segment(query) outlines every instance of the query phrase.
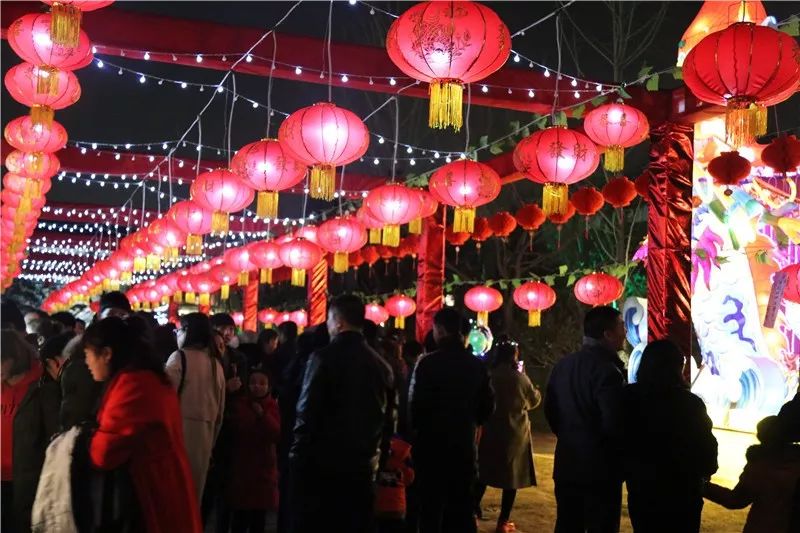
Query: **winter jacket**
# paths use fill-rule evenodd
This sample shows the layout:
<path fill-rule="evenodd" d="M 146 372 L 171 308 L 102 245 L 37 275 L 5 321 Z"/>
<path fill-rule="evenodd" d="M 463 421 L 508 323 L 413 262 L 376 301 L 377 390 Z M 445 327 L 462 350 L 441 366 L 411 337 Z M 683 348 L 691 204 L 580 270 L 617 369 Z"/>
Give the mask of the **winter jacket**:
<path fill-rule="evenodd" d="M 406 512 L 406 488 L 413 483 L 415 474 L 411 464 L 411 445 L 395 436 L 391 441 L 389 455 L 385 465 L 380 470 L 377 477 L 375 511 L 377 517 L 382 519 L 401 520 L 405 518 Z"/>
<path fill-rule="evenodd" d="M 536 481 L 531 436 L 531 427 L 528 412 L 541 404 L 541 394 L 533 386 L 529 378 L 511 365 L 500 365 L 490 371 L 492 387 L 495 395 L 495 410 L 485 423 L 479 444 L 479 477 L 482 483 L 493 487 L 505 489 L 517 489 L 536 485 Z"/>
<path fill-rule="evenodd" d="M 61 390 L 61 402 L 59 418 L 60 431 L 64 431 L 73 426 L 78 425 L 86 421 L 94 419 L 95 411 L 102 392 L 102 384 L 94 380 L 83 357 L 72 356 L 67 360 L 62 368 L 59 378 Z"/>
<path fill-rule="evenodd" d="M 92 463 L 96 468 L 107 470 L 116 469 L 126 465 L 133 483 L 147 533 L 198 533 L 202 531 L 196 491 L 186 453 L 178 397 L 168 380 L 149 370 L 121 370 L 109 381 L 97 415 L 98 428 L 90 442 L 89 450 Z"/>
<path fill-rule="evenodd" d="M 278 477 L 276 449 L 280 434 L 280 420 L 277 402 L 269 395 L 259 399 L 253 398 L 248 395 L 237 398 L 230 407 L 230 428 L 232 435 L 232 454 L 231 463 L 227 471 L 226 495 L 229 507 L 234 510 L 276 510 L 278 503 Z M 260 404 L 264 414 L 259 415 L 253 407 L 254 403 Z"/>
<path fill-rule="evenodd" d="M 214 445 L 221 429 L 225 406 L 225 378 L 221 363 L 209 355 L 207 350 L 187 348 L 183 350 L 187 367 L 184 372 L 180 350 L 171 354 L 166 363 L 165 370 L 173 386 L 179 393 L 183 431 L 187 457 L 190 464 L 198 501 L 201 499 Z"/>
<path fill-rule="evenodd" d="M 37 360 L 31 361 L 31 367 L 18 383 L 11 385 L 3 382 L 0 390 L 0 481 L 10 481 L 13 477 L 13 443 L 14 439 L 13 422 L 18 408 L 28 391 L 32 383 L 36 382 L 42 375 L 42 366 Z"/>

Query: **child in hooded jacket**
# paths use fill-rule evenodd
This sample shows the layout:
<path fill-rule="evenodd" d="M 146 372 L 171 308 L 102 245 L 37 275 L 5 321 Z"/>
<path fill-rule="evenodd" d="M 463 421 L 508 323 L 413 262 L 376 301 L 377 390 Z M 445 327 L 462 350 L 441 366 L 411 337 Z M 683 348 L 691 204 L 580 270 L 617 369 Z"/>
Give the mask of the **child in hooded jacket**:
<path fill-rule="evenodd" d="M 398 437 L 393 437 L 391 441 L 389 455 L 384 466 L 377 474 L 375 510 L 379 533 L 390 533 L 402 531 L 406 515 L 406 488 L 414 482 L 414 471 L 411 465 L 411 445 Z"/>

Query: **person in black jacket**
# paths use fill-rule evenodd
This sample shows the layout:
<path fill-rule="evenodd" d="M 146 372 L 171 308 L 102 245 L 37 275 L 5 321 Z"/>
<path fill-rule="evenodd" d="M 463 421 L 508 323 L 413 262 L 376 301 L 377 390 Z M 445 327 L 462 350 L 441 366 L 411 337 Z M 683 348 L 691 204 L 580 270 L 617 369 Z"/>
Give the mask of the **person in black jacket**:
<path fill-rule="evenodd" d="M 420 505 L 419 533 L 445 532 L 468 533 L 477 531 L 473 512 L 474 492 L 477 476 L 477 430 L 494 410 L 494 397 L 486 367 L 465 348 L 465 321 L 460 312 L 452 308 L 444 308 L 434 316 L 433 333 L 437 349 L 420 357 L 412 375 L 409 394 L 409 423 L 416 436 L 412 452 L 417 475 Z"/>
<path fill-rule="evenodd" d="M 80 336 L 76 336 L 69 340 L 64 350 L 66 359 L 61 369 L 59 378 L 61 391 L 61 403 L 59 413 L 59 431 L 65 431 L 88 420 L 93 420 L 95 412 L 102 390 L 102 384 L 94 380 L 87 366 Z"/>
<path fill-rule="evenodd" d="M 700 528 L 703 483 L 717 470 L 717 442 L 711 431 L 712 423 L 700 398 L 690 392 L 683 376 L 684 358 L 675 344 L 668 340 L 659 340 L 649 343 L 643 353 L 637 375 L 637 382 L 625 387 L 623 399 L 625 419 L 624 459 L 630 518 L 635 532 L 663 532 L 697 533 Z"/>
<path fill-rule="evenodd" d="M 625 328 L 620 312 L 610 307 L 596 307 L 585 314 L 583 347 L 577 352 L 563 358 L 554 367 L 547 387 L 544 404 L 546 419 L 557 438 L 553 475 L 557 505 L 556 533 L 583 532 L 587 530 L 598 533 L 618 532 L 620 523 L 622 484 L 621 450 L 622 432 L 622 393 L 625 383 L 624 366 L 618 355 L 625 342 Z"/>
<path fill-rule="evenodd" d="M 331 339 L 330 345 L 312 353 L 307 363 L 302 388 L 297 406 L 294 440 L 290 452 L 291 478 L 292 531 L 296 533 L 317 532 L 366 533 L 371 531 L 374 500 L 374 481 L 381 459 L 385 459 L 396 424 L 396 396 L 391 369 L 374 350 L 367 345 L 361 332 L 365 311 L 363 302 L 356 296 L 344 295 L 332 300 L 328 310 L 327 326 Z"/>

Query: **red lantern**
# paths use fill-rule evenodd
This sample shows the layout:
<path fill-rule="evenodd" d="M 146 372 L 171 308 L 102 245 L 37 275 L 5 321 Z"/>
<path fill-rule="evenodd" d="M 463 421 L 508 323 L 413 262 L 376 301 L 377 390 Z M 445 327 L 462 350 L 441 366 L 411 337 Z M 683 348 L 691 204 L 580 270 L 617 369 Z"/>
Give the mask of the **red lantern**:
<path fill-rule="evenodd" d="M 275 324 L 278 314 L 278 312 L 272 309 L 266 308 L 259 311 L 257 315 L 258 320 L 264 324 L 269 328 L 274 322 Z"/>
<path fill-rule="evenodd" d="M 358 209 L 356 213 L 356 217 L 368 230 L 370 244 L 380 244 L 382 239 L 382 230 L 383 224 L 380 220 L 376 219 L 366 207 L 363 203 Z"/>
<path fill-rule="evenodd" d="M 238 312 L 234 312 L 230 314 L 234 322 L 237 327 L 241 328 L 244 322 L 244 314 L 241 312 L 236 311 Z"/>
<path fill-rule="evenodd" d="M 649 133 L 649 124 L 645 114 L 633 107 L 620 103 L 612 103 L 600 106 L 590 111 L 586 116 L 584 122 L 584 130 L 587 136 L 598 145 L 605 148 L 604 157 L 604 169 L 613 172 L 623 171 L 624 165 L 624 149 L 637 145 L 646 139 Z"/>
<path fill-rule="evenodd" d="M 516 229 L 517 223 L 515 218 L 508 211 L 501 211 L 489 217 L 489 226 L 494 236 L 505 239 Z"/>
<path fill-rule="evenodd" d="M 544 184 L 543 201 L 542 207 L 546 216 L 555 213 L 563 214 L 567 208 L 568 200 L 568 186 L 584 179 L 595 171 L 599 162 L 599 155 L 596 147 L 590 139 L 581 133 L 561 127 L 553 127 L 533 133 L 518 143 L 513 154 L 514 167 L 532 181 Z"/>
<path fill-rule="evenodd" d="M 621 208 L 629 205 L 637 195 L 636 189 L 634 183 L 625 176 L 612 179 L 603 187 L 602 194 L 606 201 L 615 208 Z"/>
<path fill-rule="evenodd" d="M 546 221 L 546 216 L 539 206 L 535 204 L 528 204 L 519 208 L 515 215 L 515 217 L 518 223 L 523 229 L 531 234 L 539 228 Z"/>
<path fill-rule="evenodd" d="M 416 4 L 400 16 L 390 27 L 386 40 L 387 51 L 391 59 L 399 69 L 412 78 L 429 83 L 430 102 L 429 113 L 429 127 L 443 129 L 451 126 L 458 131 L 462 125 L 462 96 L 464 83 L 474 83 L 490 75 L 505 64 L 511 49 L 511 40 L 508 29 L 494 11 L 479 3 L 462 1 L 441 2 L 432 1 Z"/>
<path fill-rule="evenodd" d="M 594 215 L 601 209 L 605 201 L 603 195 L 593 187 L 586 187 L 575 192 L 570 200 L 578 214 L 587 217 Z"/>
<path fill-rule="evenodd" d="M 278 192 L 295 186 L 305 178 L 306 166 L 298 160 L 291 156 L 276 139 L 264 139 L 249 144 L 241 148 L 234 156 L 231 162 L 232 171 L 240 175 L 246 184 L 258 191 L 257 200 L 256 215 L 261 218 L 276 218 L 278 214 Z"/>
<path fill-rule="evenodd" d="M 645 202 L 649 202 L 649 189 L 651 173 L 649 170 L 644 170 L 634 181 L 635 188 L 637 193 Z"/>
<path fill-rule="evenodd" d="M 14 192 L 21 196 L 31 198 L 37 198 L 46 195 L 51 188 L 52 183 L 50 178 L 40 179 L 32 179 L 12 173 L 6 173 L 3 178 L 3 186 L 9 190 Z"/>
<path fill-rule="evenodd" d="M 322 259 L 323 253 L 319 246 L 303 238 L 295 238 L 280 246 L 280 257 L 283 263 L 288 267 L 292 268 L 291 280 L 291 284 L 295 286 L 304 286 L 306 281 L 306 270 L 313 268 Z"/>
<path fill-rule="evenodd" d="M 39 68 L 29 63 L 23 63 L 10 68 L 5 76 L 5 86 L 13 98 L 18 102 L 31 108 L 31 118 L 35 124 L 51 124 L 55 110 L 63 109 L 77 102 L 81 94 L 81 89 L 76 76 L 70 71 L 57 71 L 51 75 L 55 76 L 54 91 L 42 94 L 37 91 L 38 73 Z"/>
<path fill-rule="evenodd" d="M 607 305 L 621 297 L 624 288 L 622 284 L 616 277 L 603 273 L 593 273 L 580 278 L 576 283 L 574 289 L 574 293 L 577 299 L 583 303 L 594 307 L 598 306 Z"/>
<path fill-rule="evenodd" d="M 360 249 L 350 253 L 349 256 L 349 267 L 358 269 L 357 268 L 364 263 L 364 260 Z"/>
<path fill-rule="evenodd" d="M 214 233 L 223 234 L 228 231 L 228 218 L 230 213 L 237 212 L 247 207 L 253 200 L 254 195 L 253 190 L 234 173 L 225 169 L 219 169 L 202 173 L 195 180 L 190 189 L 191 199 L 201 206 L 213 212 L 211 226 Z"/>
<path fill-rule="evenodd" d="M 420 199 L 418 194 L 413 190 L 403 185 L 397 184 L 386 184 L 370 190 L 363 204 L 372 216 L 384 224 L 382 239 L 382 244 L 394 247 L 399 246 L 400 234 L 400 225 L 409 222 L 418 215 L 420 207 Z"/>
<path fill-rule="evenodd" d="M 387 299 L 385 303 L 385 307 L 388 313 L 395 318 L 394 324 L 397 329 L 405 329 L 405 318 L 413 315 L 416 310 L 416 305 L 414 300 L 404 295 L 394 295 Z"/>
<path fill-rule="evenodd" d="M 345 273 L 349 267 L 348 254 L 362 248 L 367 242 L 367 232 L 361 223 L 353 217 L 341 216 L 326 221 L 319 226 L 318 233 L 319 244 L 327 251 L 334 254 L 333 267 L 335 273 Z"/>
<path fill-rule="evenodd" d="M 14 150 L 6 157 L 5 164 L 9 171 L 32 179 L 42 179 L 49 178 L 57 174 L 60 168 L 60 160 L 52 153 L 33 153 Z"/>
<path fill-rule="evenodd" d="M 67 142 L 67 132 L 61 124 L 54 120 L 50 125 L 36 124 L 28 115 L 14 119 L 7 124 L 4 133 L 7 142 L 16 149 L 26 152 L 36 153 L 40 152 L 51 153 L 63 149 Z M 34 154 L 33 156 L 39 160 L 40 156 Z"/>
<path fill-rule="evenodd" d="M 290 313 L 290 321 L 294 322 L 297 326 L 300 331 L 308 325 L 308 315 L 306 311 L 301 309 L 302 310 L 297 310 Z"/>
<path fill-rule="evenodd" d="M 492 237 L 493 233 L 489 224 L 489 220 L 485 217 L 476 217 L 474 224 L 474 230 L 471 236 L 472 240 L 476 242 L 477 249 L 480 250 L 482 243 Z"/>
<path fill-rule="evenodd" d="M 173 272 L 160 278 L 162 283 L 168 288 L 168 293 L 172 295 L 173 301 L 180 304 L 182 300 L 180 287 L 178 286 L 179 272 Z"/>
<path fill-rule="evenodd" d="M 434 172 L 429 181 L 429 189 L 432 195 L 440 202 L 455 208 L 453 223 L 453 231 L 458 232 L 473 232 L 474 228 L 476 208 L 492 201 L 499 195 L 501 184 L 499 175 L 489 166 L 467 159 L 461 159 L 445 165 Z"/>
<path fill-rule="evenodd" d="M 502 306 L 503 300 L 502 294 L 495 289 L 485 286 L 477 286 L 470 289 L 465 293 L 464 302 L 467 307 L 477 313 L 477 324 L 483 326 L 488 325 L 488 314 Z"/>
<path fill-rule="evenodd" d="M 800 71 L 797 58 L 800 54 L 800 48 L 793 37 L 772 28 L 745 22 L 737 22 L 722 30 L 708 35 L 689 52 L 683 66 L 684 81 L 697 98 L 708 103 L 726 106 L 726 131 L 729 145 L 735 148 L 751 143 L 757 134 L 755 120 L 757 115 L 753 110 L 756 105 L 765 106 L 777 104 L 785 100 L 796 91 L 800 80 Z"/>
<path fill-rule="evenodd" d="M 553 213 L 548 216 L 548 220 L 553 224 L 557 226 L 557 227 L 560 232 L 561 227 L 567 222 L 575 215 L 576 211 L 575 207 L 570 200 L 567 205 L 567 210 L 563 213 Z"/>
<path fill-rule="evenodd" d="M 371 321 L 376 324 L 382 324 L 388 320 L 390 315 L 388 311 L 384 307 L 377 303 L 370 303 L 365 306 L 365 318 Z"/>
<path fill-rule="evenodd" d="M 217 291 L 219 289 L 219 285 L 213 280 L 209 273 L 204 273 L 192 274 L 192 286 L 197 294 L 198 296 L 197 302 L 199 306 L 210 306 L 210 294 Z"/>
<path fill-rule="evenodd" d="M 717 185 L 726 187 L 725 195 L 729 195 L 733 192 L 729 187 L 738 185 L 742 180 L 749 176 L 751 169 L 751 164 L 747 159 L 739 155 L 740 154 L 736 151 L 722 153 L 709 162 L 707 169 Z"/>
<path fill-rule="evenodd" d="M 201 255 L 203 246 L 202 235 L 212 232 L 212 212 L 204 208 L 197 203 L 189 200 L 174 203 L 169 210 L 168 215 L 175 222 L 176 226 L 187 234 L 186 241 L 186 251 L 187 255 Z"/>
<path fill-rule="evenodd" d="M 298 160 L 311 167 L 310 182 L 310 194 L 312 198 L 332 200 L 335 190 L 335 167 L 353 162 L 363 156 L 369 146 L 369 133 L 363 122 L 352 112 L 328 102 L 321 102 L 292 113 L 280 126 L 278 136 L 281 144 Z"/>
<path fill-rule="evenodd" d="M 408 223 L 409 233 L 416 234 L 422 234 L 423 219 L 433 216 L 436 212 L 439 205 L 437 201 L 427 190 L 419 189 L 413 189 L 419 195 L 419 211 L 416 217 Z"/>
<path fill-rule="evenodd" d="M 280 257 L 280 247 L 275 241 L 258 241 L 248 245 L 250 253 L 250 259 L 255 266 L 260 270 L 260 283 L 272 283 L 272 271 L 284 265 Z"/>
<path fill-rule="evenodd" d="M 377 250 L 374 246 L 367 246 L 362 249 L 361 255 L 364 261 L 370 267 L 375 264 L 380 257 L 380 255 Z"/>
<path fill-rule="evenodd" d="M 167 256 L 174 260 L 178 258 L 179 254 L 179 248 L 186 242 L 186 235 L 171 218 L 163 218 L 155 221 L 148 226 L 147 231 L 149 240 L 165 248 Z"/>
<path fill-rule="evenodd" d="M 236 282 L 238 273 L 236 269 L 227 264 L 221 264 L 211 268 L 209 274 L 214 281 L 220 285 L 220 298 L 226 301 L 229 297 L 230 285 Z"/>
<path fill-rule="evenodd" d="M 727 0 L 728 1 L 715 1 L 703 2 L 698 13 L 684 33 L 679 43 L 677 66 L 682 66 L 687 55 L 691 49 L 707 35 L 712 32 L 716 32 L 726 28 L 735 22 L 750 22 L 761 23 L 767 18 L 767 14 L 761 1 L 748 2 Z"/>
<path fill-rule="evenodd" d="M 800 162 L 800 143 L 794 135 L 783 135 L 774 139 L 761 153 L 761 159 L 763 163 L 771 168 L 776 172 L 784 174 L 788 172 L 796 172 Z"/>
<path fill-rule="evenodd" d="M 232 248 L 226 251 L 223 256 L 225 263 L 234 271 L 238 273 L 238 286 L 245 287 L 249 281 L 249 272 L 257 268 L 251 259 L 249 246 L 242 247 Z"/>
<path fill-rule="evenodd" d="M 293 233 L 292 237 L 301 238 L 305 239 L 315 244 L 319 244 L 317 235 L 318 231 L 317 226 L 312 225 L 302 225 L 298 230 Z"/>
<path fill-rule="evenodd" d="M 521 308 L 528 311 L 528 323 L 529 327 L 537 327 L 541 325 L 541 312 L 553 306 L 556 300 L 556 293 L 552 288 L 544 283 L 536 281 L 530 281 L 516 288 L 513 294 L 513 298 L 516 304 Z"/>
<path fill-rule="evenodd" d="M 51 24 L 51 33 L 53 41 L 58 44 L 69 47 L 74 47 L 78 45 L 80 32 L 81 16 L 83 11 L 91 11 L 105 7 L 113 3 L 113 0 L 43 0 L 43 2 L 51 6 L 52 23 Z"/>
<path fill-rule="evenodd" d="M 462 245 L 467 242 L 470 238 L 472 234 L 465 232 L 454 232 L 450 226 L 445 229 L 445 237 L 448 243 L 457 247 Z"/>
<path fill-rule="evenodd" d="M 119 250 L 113 253 L 110 260 L 112 261 L 121 274 L 121 281 L 128 281 L 131 279 L 134 268 L 134 256 L 122 249 L 121 245 Z"/>

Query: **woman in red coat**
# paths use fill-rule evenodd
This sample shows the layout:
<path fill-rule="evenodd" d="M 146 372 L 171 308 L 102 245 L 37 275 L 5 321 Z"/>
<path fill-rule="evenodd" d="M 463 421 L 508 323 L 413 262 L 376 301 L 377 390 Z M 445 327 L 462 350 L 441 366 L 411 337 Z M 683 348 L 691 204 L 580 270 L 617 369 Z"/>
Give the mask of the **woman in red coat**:
<path fill-rule="evenodd" d="M 90 440 L 89 454 L 94 467 L 104 470 L 127 468 L 133 483 L 144 531 L 151 533 L 200 533 L 202 528 L 195 491 L 184 445 L 181 415 L 177 396 L 163 370 L 163 364 L 147 341 L 149 331 L 134 317 L 124 320 L 114 316 L 93 324 L 86 330 L 83 340 L 87 364 L 95 381 L 108 382 L 97 416 L 98 428 Z"/>

